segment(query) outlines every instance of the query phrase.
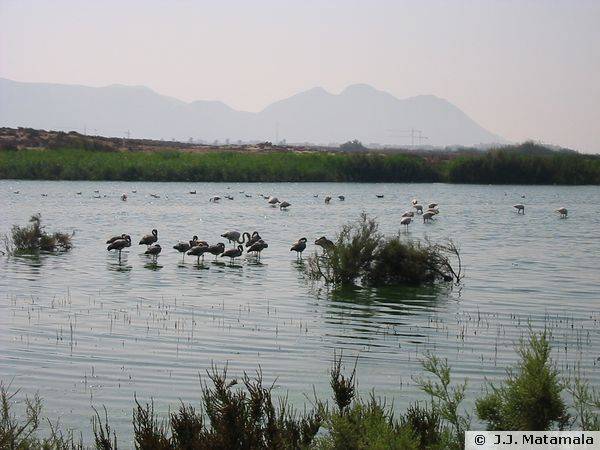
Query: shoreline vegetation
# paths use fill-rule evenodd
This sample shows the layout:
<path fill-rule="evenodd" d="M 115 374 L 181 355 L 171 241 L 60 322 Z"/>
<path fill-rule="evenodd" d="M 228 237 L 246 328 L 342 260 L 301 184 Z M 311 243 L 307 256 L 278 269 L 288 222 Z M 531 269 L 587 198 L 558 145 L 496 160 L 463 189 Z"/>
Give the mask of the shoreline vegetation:
<path fill-rule="evenodd" d="M 307 397 L 313 408 L 297 411 L 283 398 L 272 398 L 273 384 L 265 384 L 260 369 L 253 378 L 245 374 L 239 380 L 228 376 L 227 368 L 207 370 L 208 380 L 202 384 L 200 404 L 195 406 L 181 401 L 180 407 L 162 418 L 155 412 L 153 400 L 145 404 L 134 397 L 132 420 L 135 449 L 171 450 L 188 449 L 319 449 L 323 450 L 354 449 L 460 449 L 464 447 L 465 430 L 482 427 L 473 423 L 474 415 L 487 430 L 519 430 L 524 431 L 569 430 L 600 431 L 600 391 L 589 385 L 578 369 L 565 379 L 551 358 L 551 337 L 545 332 L 537 333 L 530 331 L 529 339 L 521 339 L 516 348 L 519 359 L 507 372 L 505 378 L 493 384 L 488 382 L 474 402 L 476 408 L 471 415 L 465 407 L 467 381 L 454 381 L 447 361 L 428 353 L 422 360 L 422 373 L 412 378 L 424 395 L 423 400 L 408 404 L 402 414 L 394 416 L 390 402 L 372 392 L 365 398 L 357 393 L 356 361 L 352 370 L 345 374 L 341 355 L 335 355 L 330 373 L 331 399 L 324 400 L 313 393 L 313 398 Z M 94 445 L 87 446 L 70 431 L 63 434 L 58 425 L 47 419 L 48 437 L 39 437 L 43 403 L 38 395 L 17 401 L 17 392 L 9 385 L 0 383 L 0 448 L 28 450 L 42 448 L 59 450 L 93 448 L 100 450 L 115 450 L 125 444 L 115 432 L 108 411 L 95 409 L 90 421 Z"/>
<path fill-rule="evenodd" d="M 122 181 L 248 182 L 435 182 L 481 184 L 554 184 L 567 185 L 600 184 L 600 156 L 582 154 L 566 149 L 554 149 L 530 142 L 486 150 L 471 148 L 444 150 L 407 149 L 390 149 L 374 150 L 356 146 L 349 150 L 342 144 L 341 148 L 276 146 L 268 142 L 250 145 L 204 146 L 184 143 L 86 136 L 77 133 L 49 132 L 39 130 L 2 128 L 0 132 L 0 179 Z"/>

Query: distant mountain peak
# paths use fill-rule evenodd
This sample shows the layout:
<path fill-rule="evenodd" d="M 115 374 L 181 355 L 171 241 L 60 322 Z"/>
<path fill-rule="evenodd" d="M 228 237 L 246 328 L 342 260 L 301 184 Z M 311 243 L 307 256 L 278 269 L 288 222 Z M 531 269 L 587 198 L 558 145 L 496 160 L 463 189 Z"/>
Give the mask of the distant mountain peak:
<path fill-rule="evenodd" d="M 79 131 L 87 129 L 104 136 L 122 136 L 124 128 L 136 137 L 187 140 L 191 137 L 197 140 L 214 141 L 240 140 L 253 141 L 284 139 L 291 143 L 308 142 L 319 144 L 341 143 L 356 138 L 367 144 L 374 143 L 399 146 L 415 143 L 437 146 L 492 144 L 505 142 L 502 138 L 491 133 L 480 126 L 457 107 L 446 100 L 432 95 L 423 95 L 402 99 L 363 83 L 349 85 L 339 94 L 333 94 L 320 87 L 315 87 L 274 103 L 257 113 L 237 111 L 219 101 L 198 101 L 189 103 L 159 94 L 144 86 L 111 85 L 101 88 L 43 83 L 24 83 L 0 78 L 0 126 Z M 405 133 L 408 128 L 420 130 L 418 142 Z"/>
<path fill-rule="evenodd" d="M 378 93 L 383 92 L 378 90 L 372 86 L 368 84 L 360 83 L 356 83 L 358 84 L 353 84 L 348 86 L 342 91 L 340 95 L 344 95 L 345 94 L 358 92 L 363 93 Z"/>

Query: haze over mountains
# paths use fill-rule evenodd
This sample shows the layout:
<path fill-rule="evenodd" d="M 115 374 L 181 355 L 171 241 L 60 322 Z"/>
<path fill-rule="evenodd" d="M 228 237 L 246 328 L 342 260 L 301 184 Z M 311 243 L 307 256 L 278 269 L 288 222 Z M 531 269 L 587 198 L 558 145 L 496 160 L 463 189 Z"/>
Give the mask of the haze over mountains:
<path fill-rule="evenodd" d="M 186 140 L 191 137 L 197 140 L 225 142 L 284 139 L 289 143 L 308 142 L 318 144 L 340 143 L 356 138 L 366 144 L 399 145 L 422 144 L 438 146 L 504 143 L 504 139 L 484 129 L 455 106 L 443 99 L 430 95 L 423 95 L 401 99 L 364 84 L 351 85 L 337 95 L 317 87 L 271 104 L 258 113 L 237 111 L 221 102 L 209 101 L 197 101 L 189 103 L 158 94 L 146 87 L 114 85 L 99 88 L 74 85 L 18 82 L 0 78 L 0 126 L 82 131 L 105 136 L 124 136 L 128 131 L 131 137 Z M 420 140 L 419 135 L 428 138 Z"/>

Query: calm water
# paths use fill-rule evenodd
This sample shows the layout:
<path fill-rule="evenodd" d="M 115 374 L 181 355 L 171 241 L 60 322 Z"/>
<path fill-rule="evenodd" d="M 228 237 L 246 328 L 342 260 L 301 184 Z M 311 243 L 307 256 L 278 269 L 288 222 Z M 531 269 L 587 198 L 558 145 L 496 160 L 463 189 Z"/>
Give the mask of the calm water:
<path fill-rule="evenodd" d="M 600 385 L 600 283 L 600 187 L 468 186 L 436 184 L 220 184 L 77 182 L 24 182 L 5 180 L 0 181 L 0 233 L 8 232 L 12 224 L 24 224 L 32 214 L 40 212 L 48 229 L 75 231 L 74 248 L 69 254 L 27 257 L 0 257 L 0 378 L 29 393 L 41 391 L 48 416 L 59 417 L 63 426 L 88 430 L 93 406 L 106 405 L 116 430 L 129 435 L 133 394 L 144 400 L 154 397 L 157 408 L 164 413 L 180 399 L 194 401 L 199 398 L 199 375 L 213 363 L 228 364 L 232 376 L 261 366 L 268 381 L 277 376 L 277 389 L 300 407 L 314 386 L 319 393 L 328 393 L 328 373 L 334 349 L 344 349 L 345 356 L 359 355 L 358 374 L 361 392 L 376 386 L 378 392 L 394 398 L 395 406 L 402 411 L 410 399 L 422 398 L 410 377 L 419 374 L 419 358 L 428 350 L 450 359 L 456 379 L 468 378 L 470 391 L 478 393 L 484 380 L 502 376 L 507 365 L 515 360 L 514 345 L 529 327 L 551 329 L 556 361 L 566 373 L 579 362 L 595 385 Z M 408 237 L 440 240 L 451 237 L 460 245 L 467 273 L 463 288 L 395 288 L 333 292 L 307 281 L 289 246 L 300 237 L 333 236 L 341 224 L 357 218 L 362 210 L 378 218 L 385 234 L 398 231 L 400 214 L 408 209 L 412 198 L 441 204 L 437 222 L 426 226 L 418 220 L 410 226 Z M 190 256 L 184 260 L 171 246 L 194 235 L 211 242 L 223 241 L 218 235 L 228 230 L 258 230 L 269 245 L 260 262 L 245 256 L 234 267 L 214 264 L 209 256 L 200 268 Z M 163 252 L 153 267 L 139 245 L 133 245 L 119 262 L 116 254 L 107 253 L 104 242 L 109 236 L 126 232 L 136 241 L 156 227 Z M 258 193 L 271 194 L 293 203 L 288 212 L 269 207 Z M 215 204 L 207 202 L 212 195 L 233 194 L 234 198 Z M 563 205 L 570 209 L 569 218 L 561 221 L 553 210 Z M 517 216 L 511 205 L 520 202 L 526 203 L 526 215 Z M 329 206 L 322 202 L 326 193 L 335 196 Z M 127 203 L 118 199 L 123 191 L 130 194 Z M 347 197 L 343 203 L 334 198 L 341 193 Z M 309 244 L 305 257 L 316 248 Z"/>

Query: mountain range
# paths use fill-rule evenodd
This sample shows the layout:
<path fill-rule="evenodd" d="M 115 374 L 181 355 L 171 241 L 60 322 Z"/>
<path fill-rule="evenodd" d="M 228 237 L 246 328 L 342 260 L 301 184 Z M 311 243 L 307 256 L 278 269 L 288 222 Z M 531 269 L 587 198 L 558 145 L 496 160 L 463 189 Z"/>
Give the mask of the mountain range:
<path fill-rule="evenodd" d="M 146 87 L 115 85 L 103 87 L 21 82 L 0 78 L 0 126 L 37 128 L 68 131 L 73 130 L 97 135 L 122 137 L 127 134 L 136 138 L 215 141 L 226 142 L 285 139 L 289 143 L 336 144 L 356 138 L 366 144 L 397 145 L 419 144 L 436 146 L 457 145 L 486 145 L 506 142 L 503 138 L 484 129 L 457 107 L 444 99 L 431 95 L 422 95 L 401 99 L 364 84 L 351 85 L 337 95 L 317 87 L 271 104 L 258 113 L 238 111 L 219 101 L 202 101 L 186 102 L 159 94 Z"/>

